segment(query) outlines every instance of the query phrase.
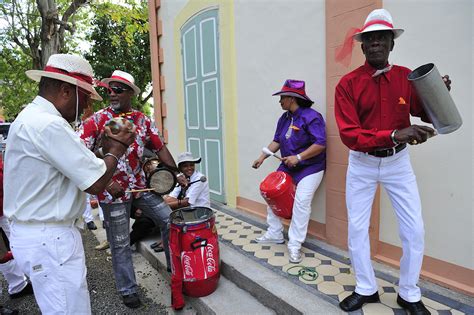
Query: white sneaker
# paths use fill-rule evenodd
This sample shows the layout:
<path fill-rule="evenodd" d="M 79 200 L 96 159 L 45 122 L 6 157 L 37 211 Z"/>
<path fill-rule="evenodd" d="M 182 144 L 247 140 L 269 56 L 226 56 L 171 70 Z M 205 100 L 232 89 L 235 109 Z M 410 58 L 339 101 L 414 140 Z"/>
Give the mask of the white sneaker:
<path fill-rule="evenodd" d="M 299 263 L 303 260 L 301 252 L 299 249 L 288 249 L 289 251 L 289 262 L 292 263 Z"/>
<path fill-rule="evenodd" d="M 285 240 L 282 238 L 272 238 L 267 235 L 267 233 L 265 233 L 265 234 L 261 236 L 256 238 L 255 241 L 258 243 L 268 244 L 272 243 L 277 244 L 284 244 Z"/>

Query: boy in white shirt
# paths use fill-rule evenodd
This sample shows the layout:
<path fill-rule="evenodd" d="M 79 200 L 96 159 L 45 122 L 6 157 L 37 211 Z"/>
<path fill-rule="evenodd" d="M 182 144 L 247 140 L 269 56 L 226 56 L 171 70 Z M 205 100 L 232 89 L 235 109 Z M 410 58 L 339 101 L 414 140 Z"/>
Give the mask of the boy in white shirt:
<path fill-rule="evenodd" d="M 194 206 L 210 207 L 209 185 L 205 176 L 200 172 L 195 170 L 195 164 L 200 163 L 202 158 L 193 158 L 192 153 L 188 152 L 183 152 L 178 157 L 178 168 L 186 177 L 188 179 L 189 185 L 185 187 L 178 186 L 164 199 L 172 209 L 178 209 L 183 207 Z"/>

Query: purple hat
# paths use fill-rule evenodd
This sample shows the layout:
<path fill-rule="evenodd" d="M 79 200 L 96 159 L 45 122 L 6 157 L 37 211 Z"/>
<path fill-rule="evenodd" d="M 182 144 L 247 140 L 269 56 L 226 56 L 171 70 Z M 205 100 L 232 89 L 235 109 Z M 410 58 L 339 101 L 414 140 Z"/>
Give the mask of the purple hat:
<path fill-rule="evenodd" d="M 312 103 L 315 103 L 306 95 L 305 90 L 305 81 L 296 80 L 292 80 L 288 79 L 290 80 L 286 80 L 281 90 L 273 94 L 273 96 L 278 95 L 290 96 L 295 97 L 306 100 Z"/>

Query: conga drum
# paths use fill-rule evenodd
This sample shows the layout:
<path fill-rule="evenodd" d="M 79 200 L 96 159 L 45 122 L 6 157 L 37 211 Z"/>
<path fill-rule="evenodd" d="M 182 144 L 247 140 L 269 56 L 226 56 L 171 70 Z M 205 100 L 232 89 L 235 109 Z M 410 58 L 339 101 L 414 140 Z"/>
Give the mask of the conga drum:
<path fill-rule="evenodd" d="M 277 171 L 269 174 L 260 184 L 260 193 L 274 213 L 277 216 L 287 219 L 291 219 L 296 190 L 296 186 L 294 184 L 290 175 L 281 171 Z"/>
<path fill-rule="evenodd" d="M 172 291 L 172 304 L 175 309 L 183 308 L 184 302 L 181 294 L 183 293 L 191 297 L 200 297 L 208 295 L 215 291 L 217 287 L 220 275 L 219 264 L 219 248 L 217 230 L 215 224 L 215 217 L 213 212 L 210 208 L 204 207 L 187 207 L 173 211 L 170 215 L 170 223 L 169 242 L 172 272 L 172 279 L 171 283 Z"/>

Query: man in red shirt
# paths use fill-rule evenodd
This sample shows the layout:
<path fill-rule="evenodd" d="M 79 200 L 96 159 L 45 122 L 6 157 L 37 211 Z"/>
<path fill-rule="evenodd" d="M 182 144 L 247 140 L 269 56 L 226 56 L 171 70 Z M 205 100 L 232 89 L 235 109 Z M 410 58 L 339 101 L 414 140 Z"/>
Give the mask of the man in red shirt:
<path fill-rule="evenodd" d="M 117 289 L 122 296 L 124 304 L 131 308 L 138 308 L 141 304 L 137 293 L 138 289 L 134 272 L 130 246 L 130 213 L 132 205 L 142 210 L 160 228 L 167 261 L 169 267 L 169 256 L 167 223 L 171 210 L 161 197 L 152 192 L 132 193 L 126 191 L 133 189 L 141 189 L 146 187 L 146 180 L 142 168 L 141 159 L 146 147 L 157 154 L 161 162 L 176 169 L 179 184 L 187 185 L 184 175 L 178 172 L 174 159 L 161 140 L 157 129 L 148 117 L 140 111 L 132 109 L 131 104 L 132 97 L 140 93 L 140 89 L 135 85 L 133 76 L 123 71 L 115 70 L 111 77 L 101 81 L 108 86 L 110 106 L 95 113 L 85 121 L 79 132 L 87 147 L 95 152 L 100 148 L 100 140 L 106 124 L 110 119 L 117 117 L 124 117 L 136 126 L 136 138 L 123 157 L 118 162 L 117 170 L 105 191 L 97 195 L 101 208 L 103 209 L 107 238 L 110 244 L 112 255 L 112 261 Z"/>
<path fill-rule="evenodd" d="M 415 176 L 409 158 L 407 143 L 414 145 L 423 143 L 436 133 L 431 127 L 410 124 L 410 115 L 419 117 L 426 122 L 430 122 L 418 99 L 412 86 L 407 79 L 410 70 L 404 67 L 388 64 L 388 57 L 394 46 L 394 39 L 402 34 L 404 30 L 393 28 L 392 18 L 389 12 L 383 9 L 371 11 L 362 29 L 352 37 L 362 43 L 361 47 L 366 59 L 365 64 L 344 76 L 336 87 L 335 98 L 335 115 L 342 142 L 351 149 L 346 181 L 346 201 L 348 212 L 348 244 L 351 261 L 356 277 L 356 287 L 354 292 L 339 304 L 344 311 L 353 311 L 362 307 L 364 303 L 373 303 L 379 301 L 378 289 L 370 257 L 369 229 L 370 217 L 373 200 L 378 182 L 383 184 L 391 200 L 399 221 L 399 233 L 402 241 L 403 253 L 400 263 L 399 295 L 396 302 L 412 314 L 430 314 L 422 302 L 420 290 L 417 284 L 422 264 L 424 247 L 424 231 L 420 199 Z M 449 89 L 450 79 L 446 76 L 445 82 Z"/>

